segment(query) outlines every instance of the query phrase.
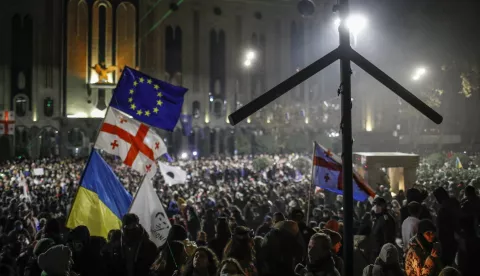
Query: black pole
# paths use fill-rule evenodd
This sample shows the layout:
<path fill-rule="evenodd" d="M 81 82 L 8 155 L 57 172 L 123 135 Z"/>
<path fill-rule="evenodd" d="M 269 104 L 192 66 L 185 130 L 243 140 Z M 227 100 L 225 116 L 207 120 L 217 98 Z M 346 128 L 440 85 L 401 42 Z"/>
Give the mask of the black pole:
<path fill-rule="evenodd" d="M 353 256 L 353 214 L 354 210 L 353 205 L 353 183 L 352 159 L 353 151 L 352 146 L 353 142 L 352 135 L 352 116 L 351 112 L 352 108 L 351 95 L 351 69 L 350 60 L 347 55 L 342 55 L 340 59 L 341 87 L 341 113 L 342 147 L 343 177 L 343 201 L 344 215 L 343 254 L 344 262 L 343 275 L 354 275 L 353 266 L 354 261 Z M 350 43 L 350 33 L 347 27 L 346 21 L 349 14 L 348 0 L 340 0 L 339 12 L 341 21 L 339 28 L 339 48 L 345 52 L 351 48 Z"/>

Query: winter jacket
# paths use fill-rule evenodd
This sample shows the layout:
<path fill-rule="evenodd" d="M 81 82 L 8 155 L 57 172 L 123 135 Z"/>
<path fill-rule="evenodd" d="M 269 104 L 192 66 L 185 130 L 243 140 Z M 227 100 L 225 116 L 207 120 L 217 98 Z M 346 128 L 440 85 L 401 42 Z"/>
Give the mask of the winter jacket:
<path fill-rule="evenodd" d="M 150 268 L 154 261 L 157 255 L 157 246 L 145 236 L 141 240 L 137 245 L 132 247 L 132 250 L 135 250 L 134 255 L 134 275 L 139 276 L 148 276 Z M 128 276 L 127 263 L 127 246 L 121 242 L 117 242 L 108 251 L 104 252 L 104 263 L 107 268 L 108 275 L 115 276 Z"/>
<path fill-rule="evenodd" d="M 258 268 L 261 275 L 294 275 L 294 271 L 293 269 L 295 264 L 301 262 L 304 251 L 304 244 L 302 236 L 299 233 L 298 226 L 296 224 L 289 225 L 285 222 L 281 222 L 276 224 L 274 228 L 265 236 L 263 241 L 262 241 L 259 259 L 256 262 L 261 265 Z M 277 226 L 283 223 L 281 227 Z M 292 225 L 291 229 L 288 228 Z"/>
<path fill-rule="evenodd" d="M 339 271 L 335 268 L 335 264 L 334 259 L 330 257 L 316 264 L 307 264 L 307 267 L 297 266 L 295 270 L 296 274 L 296 275 L 303 276 L 339 276 L 341 275 Z"/>
<path fill-rule="evenodd" d="M 430 255 L 432 249 L 427 249 L 427 242 L 423 238 L 423 237 L 417 234 L 409 243 L 407 252 L 405 260 L 405 272 L 407 276 L 436 276 L 441 270 L 443 268 L 440 261 L 438 257 L 436 258 Z"/>
<path fill-rule="evenodd" d="M 370 238 L 367 236 L 356 235 L 354 238 L 354 276 L 363 276 L 363 271 L 365 267 L 373 262 L 371 259 L 371 245 Z"/>
<path fill-rule="evenodd" d="M 371 234 L 372 236 L 372 259 L 376 258 L 379 254 L 384 244 L 390 243 L 395 244 L 396 234 L 396 227 L 394 218 L 388 213 L 383 214 L 379 215 L 378 214 L 373 226 Z"/>
<path fill-rule="evenodd" d="M 404 276 L 405 274 L 401 268 L 399 262 L 399 254 L 397 249 L 394 244 L 388 243 L 383 246 L 379 255 L 376 259 L 374 265 L 368 265 L 363 271 L 363 276 Z"/>

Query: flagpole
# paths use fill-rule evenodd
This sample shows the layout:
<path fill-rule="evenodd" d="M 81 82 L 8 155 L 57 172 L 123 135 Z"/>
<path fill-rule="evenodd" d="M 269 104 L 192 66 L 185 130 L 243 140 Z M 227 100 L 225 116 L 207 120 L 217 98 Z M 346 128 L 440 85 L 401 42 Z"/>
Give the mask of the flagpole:
<path fill-rule="evenodd" d="M 314 162 L 313 162 L 315 154 L 315 142 L 313 142 L 312 159 L 311 174 L 310 185 L 308 188 L 308 197 L 307 214 L 307 220 L 306 222 L 308 226 L 309 221 L 310 211 L 311 193 L 311 191 L 313 186 L 314 176 L 313 178 L 314 170 Z"/>
<path fill-rule="evenodd" d="M 134 202 L 135 202 L 136 199 L 138 194 L 138 190 L 139 192 L 140 190 L 144 183 L 143 183 L 148 173 L 146 174 L 142 177 L 141 183 L 140 181 L 140 185 L 137 191 L 136 191 L 133 199 L 131 205 L 130 205 L 128 210 L 127 213 L 130 213 L 132 207 Z M 157 196 L 158 198 L 158 195 Z"/>
<path fill-rule="evenodd" d="M 68 224 L 69 219 L 74 205 L 76 201 L 78 193 L 80 189 L 79 189 L 85 175 L 86 168 L 87 168 L 91 160 L 92 154 L 95 149 L 95 145 L 98 139 L 100 132 L 100 130 L 105 121 L 107 115 L 110 109 L 111 103 L 114 97 L 116 91 L 116 87 L 113 94 L 112 92 L 112 97 L 108 106 L 106 110 L 105 115 L 102 120 L 101 124 L 98 125 L 96 136 L 94 140 L 95 141 L 93 146 L 90 150 L 90 154 L 85 165 L 81 176 L 79 181 L 79 185 L 75 193 L 75 196 L 71 206 L 70 209 L 66 222 Z M 118 85 L 123 77 L 123 73 L 122 73 L 117 83 L 117 85 Z"/>
<path fill-rule="evenodd" d="M 68 223 L 72 210 L 77 198 L 78 193 L 80 189 L 80 186 L 82 182 L 85 175 L 86 169 L 88 166 L 91 160 L 92 154 L 95 149 L 95 145 L 99 136 L 101 127 L 105 121 L 106 117 L 106 114 L 105 116 L 102 120 L 102 121 L 97 130 L 96 136 L 94 141 L 96 141 L 90 149 L 90 154 L 84 167 L 82 174 L 78 183 L 79 185 L 75 193 L 75 196 L 70 209 L 69 213 L 67 217 L 66 223 Z M 107 115 L 110 108 L 110 104 L 107 108 L 105 115 L 106 113 Z"/>

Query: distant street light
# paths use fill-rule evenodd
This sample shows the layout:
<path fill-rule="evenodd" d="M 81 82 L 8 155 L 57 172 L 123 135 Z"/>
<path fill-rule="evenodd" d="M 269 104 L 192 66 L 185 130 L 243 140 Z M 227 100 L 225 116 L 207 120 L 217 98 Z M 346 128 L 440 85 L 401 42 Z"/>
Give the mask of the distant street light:
<path fill-rule="evenodd" d="M 255 52 L 253 50 L 249 50 L 246 55 L 247 60 L 253 60 L 255 57 Z"/>
<path fill-rule="evenodd" d="M 427 72 L 426 68 L 422 67 L 420 67 L 415 70 L 413 76 L 412 74 L 412 79 L 415 81 L 417 81 L 421 79 Z"/>
<path fill-rule="evenodd" d="M 243 63 L 244 67 L 248 68 L 252 66 L 253 62 L 256 58 L 256 52 L 252 50 L 248 50 L 245 55 L 245 59 Z"/>

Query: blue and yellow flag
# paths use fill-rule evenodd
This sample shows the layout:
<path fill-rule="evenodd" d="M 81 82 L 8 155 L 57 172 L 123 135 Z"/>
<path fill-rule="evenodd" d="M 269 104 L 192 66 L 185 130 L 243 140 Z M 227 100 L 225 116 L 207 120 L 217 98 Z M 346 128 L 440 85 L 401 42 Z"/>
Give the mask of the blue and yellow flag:
<path fill-rule="evenodd" d="M 130 115 L 137 120 L 152 126 L 170 131 L 173 131 L 179 119 L 184 100 L 184 96 L 188 89 L 182 87 L 176 86 L 170 84 L 148 76 L 129 67 L 125 67 L 112 97 L 111 104 L 109 105 Z"/>
<path fill-rule="evenodd" d="M 459 158 L 460 157 L 456 157 L 456 160 L 455 165 L 457 169 L 463 169 L 463 166 Z"/>
<path fill-rule="evenodd" d="M 115 229 L 120 229 L 122 224 L 121 219 L 127 213 L 133 198 L 125 189 L 107 163 L 102 158 L 96 150 L 93 150 L 89 161 L 84 173 L 67 222 L 67 227 L 71 229 L 81 225 L 87 226 L 91 236 L 101 236 L 106 238 L 110 230 Z"/>

